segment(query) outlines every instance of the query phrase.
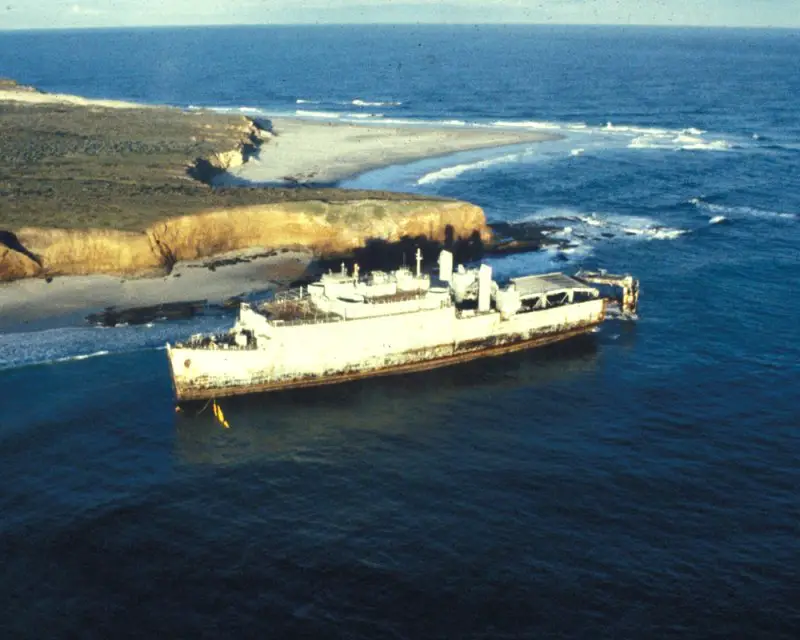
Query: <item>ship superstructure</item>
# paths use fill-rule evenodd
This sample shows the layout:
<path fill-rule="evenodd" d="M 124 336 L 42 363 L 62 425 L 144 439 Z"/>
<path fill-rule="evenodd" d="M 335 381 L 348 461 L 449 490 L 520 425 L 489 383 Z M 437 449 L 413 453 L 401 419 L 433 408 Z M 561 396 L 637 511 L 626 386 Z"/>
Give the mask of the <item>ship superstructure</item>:
<path fill-rule="evenodd" d="M 179 401 L 344 382 L 353 379 L 428 369 L 486 356 L 498 355 L 562 340 L 590 331 L 605 320 L 609 303 L 616 304 L 624 315 L 635 315 L 638 301 L 638 283 L 633 277 L 584 272 L 572 277 L 559 272 L 512 278 L 502 286 L 492 279 L 492 268 L 484 263 L 476 268 L 453 267 L 453 254 L 445 250 L 440 253 L 437 279 L 421 271 L 421 255 L 418 250 L 415 271 L 404 267 L 391 272 L 373 271 L 362 276 L 356 264 L 350 273 L 343 264 L 340 272 L 324 274 L 317 282 L 278 294 L 265 303 L 241 304 L 237 321 L 229 332 L 217 335 L 193 335 L 187 342 L 166 346 L 176 394 Z M 604 296 L 596 285 L 611 286 L 621 291 L 621 297 Z"/>

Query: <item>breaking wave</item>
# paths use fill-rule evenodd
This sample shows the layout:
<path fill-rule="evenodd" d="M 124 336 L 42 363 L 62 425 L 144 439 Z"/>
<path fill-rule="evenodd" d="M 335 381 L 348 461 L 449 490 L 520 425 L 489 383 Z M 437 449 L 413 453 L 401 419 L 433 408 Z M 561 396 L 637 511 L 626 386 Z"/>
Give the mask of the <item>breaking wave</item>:
<path fill-rule="evenodd" d="M 384 100 L 365 100 L 360 98 L 356 98 L 351 100 L 321 100 L 300 98 L 295 100 L 295 104 L 300 105 L 349 105 L 359 107 L 392 107 L 401 106 L 403 103 L 399 101 Z"/>
<path fill-rule="evenodd" d="M 316 118 L 337 119 L 341 118 L 342 113 L 322 111 L 296 110 L 294 115 L 301 117 L 312 117 Z"/>
<path fill-rule="evenodd" d="M 84 360 L 95 357 L 107 355 L 110 353 L 108 350 L 101 350 L 96 352 L 88 354 L 83 354 L 72 356 L 66 356 L 61 358 L 57 358 L 54 362 L 58 362 L 77 361 Z"/>
<path fill-rule="evenodd" d="M 728 151 L 734 148 L 733 144 L 723 139 L 711 140 L 705 140 L 696 135 L 691 135 L 685 131 L 675 135 L 671 133 L 642 135 L 635 138 L 629 143 L 628 148 L 635 149 L 654 149 L 683 150 L 692 151 L 696 150 L 713 151 Z"/>
<path fill-rule="evenodd" d="M 454 178 L 466 172 L 475 171 L 502 164 L 512 163 L 521 159 L 521 158 L 525 153 L 516 153 L 488 159 L 442 168 L 428 173 L 419 178 L 416 183 L 418 185 L 424 185 Z"/>
<path fill-rule="evenodd" d="M 262 108 L 254 106 L 249 106 L 245 105 L 232 107 L 228 106 L 206 106 L 190 105 L 185 109 L 193 111 L 211 111 L 217 113 L 229 115 L 232 114 L 237 115 L 239 114 L 261 116 L 267 117 L 271 114 Z"/>
<path fill-rule="evenodd" d="M 349 103 L 355 106 L 364 107 L 382 107 L 387 106 L 391 107 L 398 106 L 402 105 L 402 102 L 396 101 L 369 101 L 358 99 L 354 99 Z"/>
<path fill-rule="evenodd" d="M 137 351 L 162 349 L 167 342 L 174 342 L 199 332 L 215 332 L 225 330 L 233 324 L 233 319 L 208 316 L 184 321 L 163 322 L 141 325 L 109 328 L 101 327 L 66 327 L 23 333 L 0 333 L 0 370 L 36 365 L 61 365 L 96 358 Z"/>
<path fill-rule="evenodd" d="M 784 212 L 767 210 L 754 207 L 716 204 L 705 201 L 701 198 L 692 198 L 689 202 L 699 209 L 711 214 L 712 220 L 721 218 L 736 217 L 740 218 L 747 217 L 782 220 L 798 220 L 798 214 L 789 212 Z"/>
<path fill-rule="evenodd" d="M 591 134 L 609 136 L 615 136 L 623 141 L 627 141 L 627 147 L 631 149 L 701 150 L 714 151 L 726 151 L 737 147 L 732 143 L 723 139 L 709 139 L 705 137 L 706 131 L 695 127 L 676 129 L 630 125 L 618 125 L 608 122 L 602 126 L 591 126 L 582 122 L 577 123 L 546 121 L 492 121 L 489 126 L 505 128 L 509 127 Z"/>
<path fill-rule="evenodd" d="M 593 242 L 615 240 L 672 240 L 687 234 L 689 230 L 671 227 L 660 224 L 651 218 L 642 216 L 629 216 L 594 212 L 589 214 L 566 208 L 545 208 L 516 222 L 523 223 L 536 223 L 550 227 L 555 227 L 554 231 L 546 232 L 547 236 L 555 240 L 574 242 L 579 241 L 588 241 Z"/>
<path fill-rule="evenodd" d="M 537 251 L 501 256 L 491 256 L 484 259 L 501 279 L 527 273 L 561 270 L 570 265 L 577 264 L 593 254 L 596 247 L 602 243 L 621 241 L 657 241 L 674 240 L 688 234 L 689 230 L 665 226 L 648 217 L 597 213 L 585 213 L 569 208 L 544 208 L 511 223 L 520 225 L 533 223 L 546 229 L 541 233 L 545 238 L 543 248 Z"/>
<path fill-rule="evenodd" d="M 384 114 L 362 113 L 349 113 L 345 114 L 346 119 L 347 118 L 361 119 L 361 120 L 365 119 L 382 118 Z"/>
<path fill-rule="evenodd" d="M 567 126 L 561 123 L 545 121 L 495 121 L 490 123 L 490 126 L 497 127 L 505 127 L 526 128 L 550 130 L 560 130 Z"/>

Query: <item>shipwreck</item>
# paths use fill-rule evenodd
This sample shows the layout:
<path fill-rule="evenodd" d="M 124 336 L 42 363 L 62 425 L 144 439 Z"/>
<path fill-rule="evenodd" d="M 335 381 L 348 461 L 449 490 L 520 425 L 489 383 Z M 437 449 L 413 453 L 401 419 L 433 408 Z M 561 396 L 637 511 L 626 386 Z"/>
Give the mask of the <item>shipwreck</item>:
<path fill-rule="evenodd" d="M 445 366 L 482 357 L 495 356 L 564 340 L 592 331 L 616 310 L 616 315 L 636 317 L 640 283 L 630 275 L 611 275 L 603 272 L 549 273 L 512 278 L 502 285 L 492 279 L 492 268 L 484 263 L 475 268 L 453 267 L 453 253 L 441 251 L 437 278 L 421 271 L 422 254 L 417 250 L 415 271 L 405 266 L 392 272 L 376 271 L 361 275 L 358 266 L 324 274 L 317 282 L 275 295 L 271 300 L 257 304 L 241 303 L 235 325 L 226 333 L 211 335 L 199 334 L 166 349 L 178 402 L 344 382 L 367 377 L 411 372 Z"/>

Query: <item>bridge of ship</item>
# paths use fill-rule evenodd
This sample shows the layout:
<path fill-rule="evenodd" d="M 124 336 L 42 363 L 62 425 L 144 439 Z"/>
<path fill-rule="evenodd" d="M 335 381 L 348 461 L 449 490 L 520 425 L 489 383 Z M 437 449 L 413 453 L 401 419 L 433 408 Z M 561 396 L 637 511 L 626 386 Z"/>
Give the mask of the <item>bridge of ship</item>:
<path fill-rule="evenodd" d="M 413 274 L 409 269 L 400 269 L 391 273 L 376 271 L 371 273 L 364 279 L 359 279 L 357 270 L 351 276 L 342 269 L 342 273 L 327 273 L 317 283 L 276 294 L 273 300 L 258 306 L 256 310 L 276 326 L 340 321 L 434 309 L 453 305 L 448 291 L 440 287 L 431 287 L 429 275 Z"/>

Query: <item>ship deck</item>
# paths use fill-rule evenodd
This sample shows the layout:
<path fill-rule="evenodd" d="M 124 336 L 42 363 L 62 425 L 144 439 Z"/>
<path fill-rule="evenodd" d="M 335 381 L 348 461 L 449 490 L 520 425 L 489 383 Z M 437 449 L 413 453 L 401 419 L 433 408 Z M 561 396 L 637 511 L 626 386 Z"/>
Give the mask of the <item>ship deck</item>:
<path fill-rule="evenodd" d="M 533 275 L 509 279 L 522 298 L 532 298 L 544 296 L 553 296 L 570 292 L 592 294 L 596 293 L 596 289 L 581 281 L 559 272 Z"/>

